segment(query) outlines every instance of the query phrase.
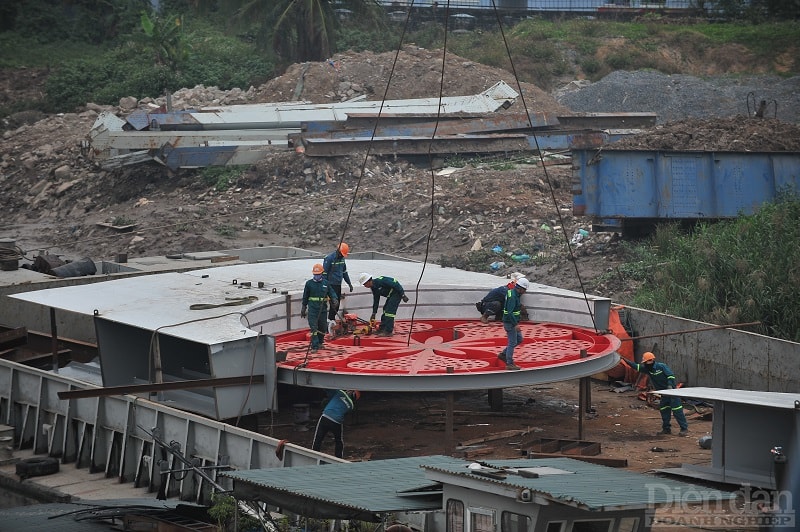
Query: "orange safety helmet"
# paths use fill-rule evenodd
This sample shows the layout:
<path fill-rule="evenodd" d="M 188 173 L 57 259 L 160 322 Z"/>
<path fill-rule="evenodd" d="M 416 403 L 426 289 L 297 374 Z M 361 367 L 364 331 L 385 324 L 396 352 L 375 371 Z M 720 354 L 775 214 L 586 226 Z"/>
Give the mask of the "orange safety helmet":
<path fill-rule="evenodd" d="M 346 243 L 342 242 L 337 248 L 343 257 L 347 257 L 347 256 L 349 252 L 349 245 Z"/>
<path fill-rule="evenodd" d="M 323 274 L 324 272 L 324 268 L 322 264 L 318 263 L 312 267 L 312 274 L 316 275 Z"/>
<path fill-rule="evenodd" d="M 645 363 L 654 362 L 656 357 L 653 353 L 648 351 L 649 352 L 645 352 L 642 356 L 642 363 Z"/>

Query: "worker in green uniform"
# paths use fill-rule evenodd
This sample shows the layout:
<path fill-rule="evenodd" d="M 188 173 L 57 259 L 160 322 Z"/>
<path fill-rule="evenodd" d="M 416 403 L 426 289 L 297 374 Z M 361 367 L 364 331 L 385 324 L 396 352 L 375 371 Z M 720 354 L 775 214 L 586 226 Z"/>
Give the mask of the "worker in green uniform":
<path fill-rule="evenodd" d="M 523 338 L 520 325 L 522 305 L 520 299 L 528 289 L 530 284 L 526 278 L 520 277 L 512 287 L 508 287 L 507 290 L 504 304 L 502 321 L 504 329 L 507 335 L 507 346 L 498 356 L 501 360 L 505 362 L 507 370 L 517 371 L 521 369 L 514 361 L 513 356 L 515 347 L 523 342 Z"/>
<path fill-rule="evenodd" d="M 359 277 L 359 284 L 363 285 L 371 290 L 373 295 L 373 307 L 370 321 L 374 320 L 375 318 L 381 297 L 386 297 L 386 301 L 384 305 L 379 327 L 376 335 L 389 337 L 393 335 L 394 323 L 397 310 L 401 301 L 408 302 L 408 298 L 405 294 L 403 287 L 398 281 L 391 277 L 381 276 L 373 278 L 369 273 L 361 273 Z"/>
<path fill-rule="evenodd" d="M 311 333 L 311 351 L 316 352 L 324 345 L 324 336 L 327 330 L 327 306 L 329 299 L 333 305 L 339 303 L 336 295 L 324 275 L 324 268 L 322 264 L 314 264 L 312 271 L 313 277 L 306 281 L 302 299 L 301 318 L 307 317 Z"/>
<path fill-rule="evenodd" d="M 621 360 L 627 365 L 639 372 L 646 374 L 655 390 L 676 389 L 676 380 L 672 371 L 666 364 L 656 361 L 655 355 L 651 352 L 645 352 L 642 356 L 642 363 L 631 362 L 622 356 Z M 683 409 L 681 397 L 662 395 L 659 405 L 662 422 L 662 430 L 657 434 L 665 435 L 671 434 L 671 416 L 674 416 L 680 428 L 679 436 L 688 436 L 688 424 Z"/>

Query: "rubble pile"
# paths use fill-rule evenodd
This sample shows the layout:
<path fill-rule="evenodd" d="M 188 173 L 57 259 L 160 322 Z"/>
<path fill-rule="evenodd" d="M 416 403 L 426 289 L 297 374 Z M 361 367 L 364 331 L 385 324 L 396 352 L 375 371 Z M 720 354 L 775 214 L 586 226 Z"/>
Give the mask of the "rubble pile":
<path fill-rule="evenodd" d="M 135 108 L 152 108 L 167 104 L 164 97 L 143 99 L 125 98 L 115 107 L 88 104 L 78 112 L 40 118 L 33 113 L 15 117 L 15 127 L 5 130 L 0 151 L 0 184 L 4 191 L 3 237 L 14 238 L 25 251 L 44 249 L 72 258 L 110 259 L 121 253 L 136 256 L 266 245 L 290 245 L 327 252 L 343 237 L 354 250 L 377 250 L 435 262 L 444 257 L 464 257 L 462 266 L 499 274 L 520 270 L 535 281 L 570 289 L 590 289 L 625 300 L 608 284 L 593 284 L 622 261 L 613 235 L 588 233 L 590 220 L 572 217 L 569 158 L 543 166 L 530 153 L 478 159 L 465 156 L 401 158 L 368 156 L 360 151 L 345 157 L 313 158 L 292 152 L 281 153 L 251 166 L 240 176 L 231 180 L 222 172 L 210 173 L 185 169 L 174 175 L 156 163 L 103 171 L 80 147 L 100 112 L 110 111 L 123 117 Z M 339 54 L 327 62 L 292 65 L 285 74 L 258 87 L 228 91 L 201 86 L 179 90 L 170 97 L 173 108 L 302 100 L 314 103 L 336 102 L 359 97 L 381 99 L 391 72 L 389 98 L 438 97 L 441 82 L 441 52 L 406 46 L 399 54 L 362 52 Z M 764 140 L 763 149 L 796 149 L 797 131 L 767 120 L 698 121 L 661 127 L 650 146 L 659 149 L 683 149 L 676 139 L 694 139 L 742 141 L 742 149 L 754 149 L 756 139 Z M 511 74 L 447 54 L 442 96 L 475 94 L 502 80 L 518 88 Z M 521 86 L 528 110 L 570 114 L 553 97 L 529 83 Z M 483 250 L 482 264 L 468 264 L 469 250 Z M 134 228 L 132 232 L 114 231 L 116 224 Z M 510 109 L 520 109 L 522 98 Z M 574 271 L 580 267 L 581 283 Z"/>

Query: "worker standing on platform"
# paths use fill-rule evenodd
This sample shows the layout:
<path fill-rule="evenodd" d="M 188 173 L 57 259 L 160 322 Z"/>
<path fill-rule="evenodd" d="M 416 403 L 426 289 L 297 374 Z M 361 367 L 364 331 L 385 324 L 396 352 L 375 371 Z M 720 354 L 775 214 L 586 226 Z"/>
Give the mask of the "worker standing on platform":
<path fill-rule="evenodd" d="M 339 303 L 342 299 L 341 292 L 343 279 L 347 284 L 351 293 L 354 290 L 348 274 L 345 259 L 349 252 L 349 247 L 347 243 L 341 242 L 337 248 L 337 250 L 329 254 L 324 258 L 323 263 L 326 278 L 329 284 L 335 293 L 337 300 L 337 304 L 331 304 L 327 317 L 329 321 L 335 320 L 339 307 Z"/>
<path fill-rule="evenodd" d="M 306 282 L 303 294 L 301 312 L 301 318 L 307 317 L 311 334 L 311 351 L 315 352 L 322 347 L 327 329 L 326 324 L 327 304 L 329 299 L 332 306 L 339 303 L 337 297 L 324 275 L 323 265 L 318 263 L 313 266 L 312 273 L 313 277 Z"/>
<path fill-rule="evenodd" d="M 627 365 L 639 372 L 646 374 L 655 390 L 676 389 L 676 380 L 672 371 L 666 364 L 656 361 L 655 355 L 651 352 L 645 352 L 642 356 L 642 363 L 631 362 L 622 356 L 621 360 Z M 674 416 L 680 428 L 679 436 L 688 436 L 688 424 L 683 409 L 681 397 L 662 395 L 659 405 L 662 421 L 662 430 L 656 434 L 663 435 L 671 434 L 671 416 Z"/>
<path fill-rule="evenodd" d="M 343 450 L 344 446 L 343 437 L 343 422 L 346 414 L 354 410 L 356 401 L 360 398 L 360 392 L 355 390 L 344 391 L 342 390 L 332 390 L 328 392 L 328 401 L 318 421 L 315 432 L 312 445 L 312 449 L 320 452 L 323 441 L 328 432 L 332 432 L 335 440 L 335 456 L 339 458 L 343 458 Z"/>
<path fill-rule="evenodd" d="M 371 289 L 373 296 L 373 307 L 370 322 L 375 319 L 381 296 L 386 297 L 386 301 L 384 305 L 379 327 L 376 335 L 390 337 L 393 333 L 395 316 L 401 300 L 408 303 L 408 298 L 405 294 L 403 287 L 398 281 L 390 277 L 381 276 L 374 278 L 369 273 L 361 273 L 359 277 L 359 284 Z"/>
<path fill-rule="evenodd" d="M 521 312 L 522 305 L 520 299 L 529 287 L 529 282 L 526 278 L 522 277 L 516 281 L 513 288 L 507 288 L 502 320 L 504 329 L 507 335 L 507 346 L 498 356 L 501 360 L 505 362 L 507 370 L 520 370 L 520 367 L 515 364 L 513 360 L 513 353 L 516 346 L 522 343 L 523 339 L 520 326 Z"/>

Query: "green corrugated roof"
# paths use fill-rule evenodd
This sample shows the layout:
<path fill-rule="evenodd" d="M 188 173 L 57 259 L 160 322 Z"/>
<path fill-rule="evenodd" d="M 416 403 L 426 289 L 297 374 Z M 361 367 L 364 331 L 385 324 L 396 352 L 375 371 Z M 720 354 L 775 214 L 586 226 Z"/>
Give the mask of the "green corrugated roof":
<path fill-rule="evenodd" d="M 443 456 L 430 456 L 358 462 L 282 468 L 271 468 L 220 473 L 220 475 L 234 479 L 234 495 L 244 489 L 260 493 L 263 500 L 269 501 L 279 498 L 286 503 L 288 496 L 303 498 L 307 501 L 365 513 L 432 510 L 441 508 L 441 496 L 431 497 L 431 492 L 438 495 L 441 490 L 440 484 L 427 479 L 421 466 L 454 467 L 465 462 L 459 459 Z"/>
<path fill-rule="evenodd" d="M 698 496 L 726 500 L 736 497 L 734 493 L 697 486 L 689 483 L 602 466 L 568 458 L 497 460 L 484 461 L 479 472 L 469 468 L 472 462 L 445 456 L 428 456 L 361 462 L 226 472 L 220 474 L 234 479 L 234 495 L 243 492 L 267 502 L 277 503 L 302 515 L 313 515 L 303 512 L 316 511 L 320 513 L 338 511 L 344 514 L 375 514 L 399 511 L 419 511 L 441 509 L 442 501 L 439 492 L 449 475 L 456 484 L 472 483 L 475 489 L 490 485 L 520 489 L 530 489 L 532 493 L 556 503 L 594 511 L 655 507 L 685 499 L 693 503 L 698 502 Z M 538 478 L 522 476 L 520 470 L 540 473 Z"/>
<path fill-rule="evenodd" d="M 675 480 L 608 467 L 568 458 L 545 459 L 489 460 L 481 462 L 482 469 L 477 471 L 466 468 L 461 464 L 443 464 L 421 465 L 426 469 L 466 479 L 477 484 L 487 483 L 521 489 L 530 489 L 532 493 L 554 502 L 593 511 L 655 507 L 684 500 L 693 503 L 699 502 L 698 497 L 726 500 L 736 498 L 736 493 L 703 487 Z M 518 472 L 536 473 L 538 469 L 541 474 L 536 478 L 524 476 Z M 500 479 L 494 472 L 499 472 Z"/>

